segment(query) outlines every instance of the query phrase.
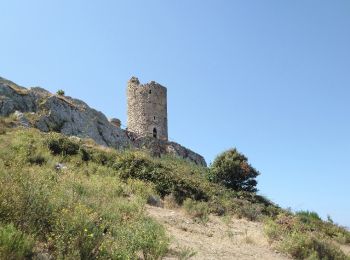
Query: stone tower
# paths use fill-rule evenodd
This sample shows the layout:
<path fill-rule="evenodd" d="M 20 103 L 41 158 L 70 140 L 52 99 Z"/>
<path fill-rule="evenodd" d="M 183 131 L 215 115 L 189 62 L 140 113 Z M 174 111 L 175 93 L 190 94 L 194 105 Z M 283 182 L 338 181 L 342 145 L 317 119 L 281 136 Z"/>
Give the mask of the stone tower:
<path fill-rule="evenodd" d="M 149 136 L 164 140 L 168 140 L 167 108 L 167 89 L 163 86 L 153 81 L 146 84 L 140 84 L 138 78 L 133 77 L 128 81 L 127 92 L 127 123 L 128 131 L 132 132 L 139 136 Z"/>

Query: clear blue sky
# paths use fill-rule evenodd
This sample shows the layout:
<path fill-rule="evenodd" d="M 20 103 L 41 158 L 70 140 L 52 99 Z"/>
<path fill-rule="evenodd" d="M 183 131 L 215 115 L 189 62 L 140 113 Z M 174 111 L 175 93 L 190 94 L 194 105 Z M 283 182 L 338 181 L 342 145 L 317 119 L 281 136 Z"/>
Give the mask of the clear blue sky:
<path fill-rule="evenodd" d="M 284 207 L 290 207 L 294 210 L 307 209 L 317 211 L 324 219 L 329 213 L 336 222 L 350 227 L 350 0 L 271 1 L 189 0 L 167 1 L 163 0 L 117 1 L 60 0 L 52 1 L 40 0 L 24 1 L 13 0 L 0 2 L 0 75 L 25 86 L 41 86 L 53 92 L 63 88 L 67 95 L 80 98 L 109 117 L 117 117 L 126 123 L 126 110 L 125 89 L 127 80 L 134 74 L 143 82 L 154 80 L 168 87 L 168 109 L 170 138 L 204 155 L 208 162 L 225 149 L 236 147 L 248 157 L 252 165 L 261 172 L 258 187 L 261 193 Z"/>

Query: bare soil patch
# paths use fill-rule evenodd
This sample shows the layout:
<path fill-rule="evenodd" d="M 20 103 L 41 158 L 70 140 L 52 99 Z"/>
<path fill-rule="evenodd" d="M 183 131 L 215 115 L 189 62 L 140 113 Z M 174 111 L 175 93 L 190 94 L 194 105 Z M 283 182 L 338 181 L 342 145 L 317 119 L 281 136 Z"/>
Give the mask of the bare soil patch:
<path fill-rule="evenodd" d="M 164 259 L 231 259 L 290 259 L 289 257 L 279 253 L 271 248 L 263 232 L 263 225 L 260 223 L 248 221 L 244 219 L 226 218 L 214 216 L 210 216 L 207 223 L 198 222 L 192 219 L 188 216 L 180 209 L 174 209 L 174 210 L 163 208 L 147 206 L 147 210 L 150 216 L 163 224 L 171 238 L 170 252 Z"/>

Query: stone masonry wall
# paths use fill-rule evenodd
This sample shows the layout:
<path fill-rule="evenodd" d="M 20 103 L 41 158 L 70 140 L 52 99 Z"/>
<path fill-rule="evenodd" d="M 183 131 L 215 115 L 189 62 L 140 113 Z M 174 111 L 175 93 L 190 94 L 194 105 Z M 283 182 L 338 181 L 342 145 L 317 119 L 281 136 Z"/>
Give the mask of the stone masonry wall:
<path fill-rule="evenodd" d="M 157 139 L 168 140 L 167 108 L 167 89 L 163 86 L 153 81 L 146 84 L 141 84 L 137 78 L 133 77 L 128 81 L 127 92 L 127 106 L 128 104 L 127 113 L 128 119 L 127 123 L 128 131 L 135 133 L 140 137 L 153 136 L 155 128 Z"/>

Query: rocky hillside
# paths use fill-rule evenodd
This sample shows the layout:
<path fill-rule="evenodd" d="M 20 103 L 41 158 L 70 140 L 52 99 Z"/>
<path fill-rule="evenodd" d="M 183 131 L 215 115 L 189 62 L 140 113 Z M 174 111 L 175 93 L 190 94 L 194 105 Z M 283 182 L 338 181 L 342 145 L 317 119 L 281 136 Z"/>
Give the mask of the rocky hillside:
<path fill-rule="evenodd" d="M 12 114 L 17 117 L 19 124 L 26 127 L 34 127 L 44 132 L 58 132 L 70 136 L 76 136 L 82 138 L 91 138 L 98 144 L 111 147 L 118 149 L 129 148 L 141 148 L 150 150 L 152 154 L 158 156 L 162 154 L 172 154 L 191 161 L 199 165 L 206 166 L 206 162 L 202 156 L 174 142 L 169 142 L 147 137 L 143 137 L 137 138 L 131 133 L 118 127 L 109 121 L 104 114 L 90 107 L 83 101 L 66 96 L 53 94 L 44 89 L 39 87 L 27 88 L 22 87 L 10 81 L 0 77 L 0 116 L 8 116 Z"/>

